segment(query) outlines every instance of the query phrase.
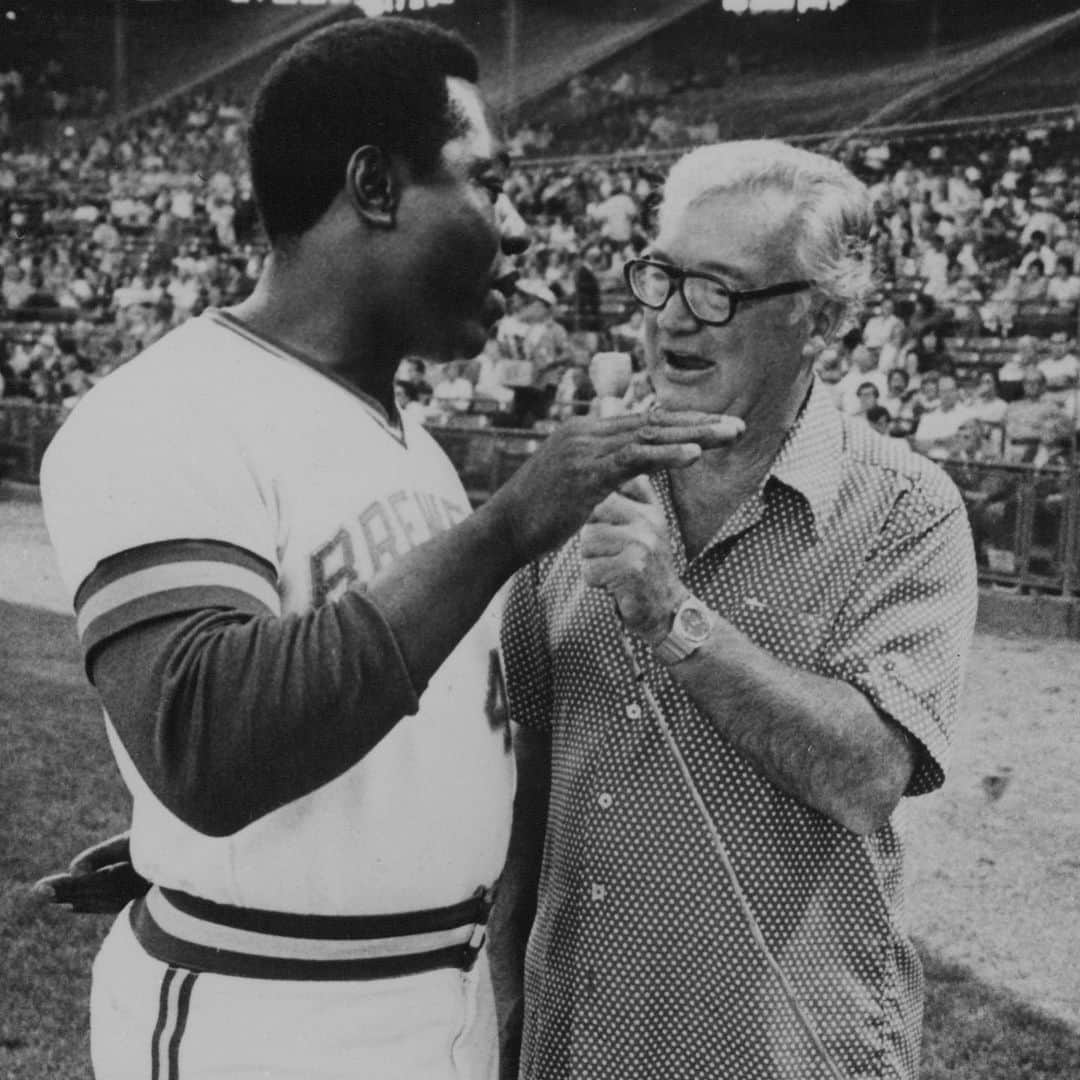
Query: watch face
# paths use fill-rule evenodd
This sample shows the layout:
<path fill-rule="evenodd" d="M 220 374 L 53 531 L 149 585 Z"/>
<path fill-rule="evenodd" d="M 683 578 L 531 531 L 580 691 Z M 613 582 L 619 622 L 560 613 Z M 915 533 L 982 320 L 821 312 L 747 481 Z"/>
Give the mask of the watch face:
<path fill-rule="evenodd" d="M 710 624 L 709 620 L 704 612 L 695 608 L 689 608 L 679 612 L 679 630 L 693 641 L 702 641 L 707 638 L 710 630 Z"/>

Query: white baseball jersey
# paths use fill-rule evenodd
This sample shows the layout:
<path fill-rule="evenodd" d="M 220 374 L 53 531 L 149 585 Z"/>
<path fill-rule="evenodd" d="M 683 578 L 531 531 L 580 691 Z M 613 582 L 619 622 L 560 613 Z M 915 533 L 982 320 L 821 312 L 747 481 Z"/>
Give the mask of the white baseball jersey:
<path fill-rule="evenodd" d="M 94 590 L 78 597 L 79 629 L 85 649 L 125 627 L 201 603 L 283 616 L 333 601 L 351 584 L 365 582 L 393 559 L 464 518 L 471 511 L 462 485 L 434 440 L 419 425 L 388 423 L 380 407 L 338 376 L 265 340 L 222 312 L 209 312 L 172 332 L 93 390 L 75 410 L 46 454 L 41 477 L 47 522 L 65 582 L 73 598 L 96 567 Z M 402 719 L 365 757 L 337 778 L 226 837 L 207 836 L 166 809 L 141 776 L 106 717 L 113 748 L 133 799 L 132 846 L 135 865 L 150 881 L 220 903 L 289 912 L 340 915 L 416 910 L 455 903 L 498 876 L 506 852 L 514 779 L 504 733 L 484 715 L 497 672 L 496 635 L 490 612 L 462 640 L 422 693 L 417 714 Z"/>

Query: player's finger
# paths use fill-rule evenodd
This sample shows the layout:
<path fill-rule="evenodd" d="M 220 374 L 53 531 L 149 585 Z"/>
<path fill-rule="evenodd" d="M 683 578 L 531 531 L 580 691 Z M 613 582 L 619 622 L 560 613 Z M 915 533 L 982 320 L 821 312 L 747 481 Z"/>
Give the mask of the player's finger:
<path fill-rule="evenodd" d="M 62 903 L 66 901 L 61 898 L 64 894 L 65 883 L 71 879 L 69 874 L 56 874 L 45 877 L 33 883 L 30 890 L 32 896 L 45 903 Z"/>
<path fill-rule="evenodd" d="M 677 426 L 701 426 L 719 422 L 727 418 L 725 414 L 708 412 L 697 410 L 667 410 L 657 405 L 643 413 L 632 413 L 603 419 L 583 421 L 610 432 L 632 432 L 648 426 L 668 427 Z"/>
<path fill-rule="evenodd" d="M 633 441 L 638 443 L 668 445 L 680 443 L 695 443 L 705 449 L 714 449 L 731 444 L 745 432 L 745 423 L 738 417 L 726 416 L 687 414 L 666 414 L 661 411 L 648 416 L 643 424 L 633 432 Z"/>
<path fill-rule="evenodd" d="M 87 874 L 111 865 L 130 861 L 130 844 L 129 835 L 125 832 L 94 844 L 75 855 L 69 865 L 68 872 L 73 875 Z"/>
<path fill-rule="evenodd" d="M 638 474 L 655 472 L 667 469 L 683 468 L 699 460 L 703 452 L 701 445 L 692 442 L 669 445 L 647 445 L 632 442 L 619 448 L 615 453 L 602 460 L 599 465 L 603 480 L 611 487 L 616 487 Z"/>

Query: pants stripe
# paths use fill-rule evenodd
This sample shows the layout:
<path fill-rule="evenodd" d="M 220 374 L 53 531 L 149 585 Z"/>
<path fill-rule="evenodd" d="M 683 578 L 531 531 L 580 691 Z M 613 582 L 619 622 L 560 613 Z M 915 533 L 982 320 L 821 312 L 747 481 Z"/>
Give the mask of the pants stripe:
<path fill-rule="evenodd" d="M 160 1040 L 166 1026 L 168 1015 L 168 1006 L 171 984 L 177 973 L 176 968 L 169 968 L 164 975 L 160 989 L 158 1015 L 151 1042 L 151 1080 L 161 1080 L 160 1065 Z"/>
<path fill-rule="evenodd" d="M 179 990 L 177 1002 L 177 1014 L 175 1027 L 168 1048 L 169 1076 L 168 1080 L 180 1080 L 179 1061 L 179 1053 L 180 1045 L 190 1013 L 190 1001 L 194 984 L 197 977 L 196 972 L 185 972 Z"/>

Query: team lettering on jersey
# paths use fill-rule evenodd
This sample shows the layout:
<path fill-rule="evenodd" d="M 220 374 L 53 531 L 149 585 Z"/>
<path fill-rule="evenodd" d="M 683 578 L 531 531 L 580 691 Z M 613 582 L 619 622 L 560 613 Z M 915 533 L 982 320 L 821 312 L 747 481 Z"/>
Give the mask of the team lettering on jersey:
<path fill-rule="evenodd" d="M 309 557 L 312 602 L 316 607 L 336 598 L 350 585 L 362 577 L 357 556 L 359 550 L 366 554 L 372 572 L 364 580 L 378 572 L 406 552 L 465 519 L 469 513 L 468 508 L 440 495 L 400 489 L 385 498 L 372 501 L 349 523 L 342 524 L 335 534 L 317 548 Z"/>

